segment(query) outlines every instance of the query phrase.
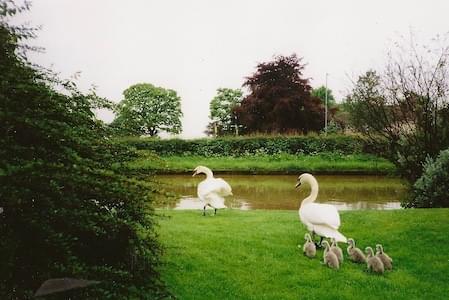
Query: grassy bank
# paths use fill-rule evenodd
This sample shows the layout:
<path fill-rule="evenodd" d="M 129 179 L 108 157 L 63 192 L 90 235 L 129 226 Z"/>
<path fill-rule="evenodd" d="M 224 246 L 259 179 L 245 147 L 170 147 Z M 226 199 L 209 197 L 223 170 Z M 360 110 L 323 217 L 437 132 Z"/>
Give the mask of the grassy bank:
<path fill-rule="evenodd" d="M 324 173 L 343 173 L 384 174 L 394 172 L 395 168 L 392 163 L 382 158 L 367 154 L 350 154 L 346 155 L 342 154 L 323 153 L 314 155 L 298 155 L 288 154 L 241 156 L 237 157 L 227 156 L 214 156 L 210 157 L 198 156 L 162 156 L 157 165 L 153 160 L 149 160 L 145 158 L 138 159 L 129 165 L 131 169 L 139 171 L 155 171 L 159 173 L 174 173 L 191 172 L 196 166 L 201 165 L 207 166 L 216 172 L 232 172 L 260 174 L 269 173 L 299 173 L 303 172 Z"/>
<path fill-rule="evenodd" d="M 373 211 L 341 212 L 342 225 L 340 230 L 349 237 L 354 237 L 361 248 L 369 245 L 374 247 L 379 241 L 394 260 L 394 271 L 378 276 L 364 272 L 365 267 L 345 261 L 340 271 L 333 271 L 321 265 L 318 258 L 308 259 L 301 254 L 297 247 L 306 231 L 299 222 L 296 211 L 220 211 L 218 215 L 202 217 L 198 211 L 159 211 L 170 217 L 161 219 L 159 232 L 161 240 L 166 247 L 164 278 L 173 293 L 181 299 L 380 299 L 445 299 L 449 293 L 447 282 L 449 275 L 449 209 L 429 209 L 423 210 Z M 322 250 L 317 253 L 322 258 Z"/>

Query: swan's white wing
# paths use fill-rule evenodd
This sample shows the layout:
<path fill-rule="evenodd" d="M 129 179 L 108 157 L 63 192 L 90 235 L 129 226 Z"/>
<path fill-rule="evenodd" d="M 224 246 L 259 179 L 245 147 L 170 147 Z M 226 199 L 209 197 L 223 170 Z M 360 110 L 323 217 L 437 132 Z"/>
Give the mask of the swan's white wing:
<path fill-rule="evenodd" d="M 213 186 L 211 185 L 211 181 L 207 179 L 198 184 L 197 190 L 198 198 L 199 196 L 200 200 L 206 201 L 205 197 L 206 195 L 214 190 Z"/>
<path fill-rule="evenodd" d="M 230 185 L 224 180 L 221 178 L 217 178 L 213 180 L 215 180 L 215 183 L 218 188 L 217 192 L 216 193 L 222 196 L 228 196 L 232 195 L 232 189 Z"/>
<path fill-rule="evenodd" d="M 324 225 L 334 229 L 338 229 L 340 225 L 340 219 L 339 214 L 337 210 L 333 205 L 326 204 L 312 203 L 304 205 L 300 208 L 300 213 L 301 219 L 305 221 L 314 225 Z"/>
<path fill-rule="evenodd" d="M 230 186 L 227 182 L 220 178 L 210 178 L 212 179 L 207 179 L 201 182 L 198 186 L 198 197 L 203 200 L 206 196 L 207 195 L 213 193 L 217 195 L 222 197 L 230 195 L 232 195 L 232 190 Z"/>
<path fill-rule="evenodd" d="M 230 186 L 227 182 L 220 178 L 211 178 L 203 180 L 198 186 L 197 193 L 199 198 L 203 201 L 215 208 L 227 208 L 224 204 L 225 199 L 224 198 L 225 196 L 232 195 L 232 190 Z"/>

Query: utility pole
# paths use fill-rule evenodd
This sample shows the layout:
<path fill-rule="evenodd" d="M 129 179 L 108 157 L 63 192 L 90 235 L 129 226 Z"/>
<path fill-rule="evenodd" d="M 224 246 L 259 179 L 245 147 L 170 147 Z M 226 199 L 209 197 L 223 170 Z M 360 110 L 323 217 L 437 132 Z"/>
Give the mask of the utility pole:
<path fill-rule="evenodd" d="M 326 77 L 325 92 L 325 135 L 327 135 L 327 123 L 328 113 L 328 86 L 328 73 L 326 73 Z"/>

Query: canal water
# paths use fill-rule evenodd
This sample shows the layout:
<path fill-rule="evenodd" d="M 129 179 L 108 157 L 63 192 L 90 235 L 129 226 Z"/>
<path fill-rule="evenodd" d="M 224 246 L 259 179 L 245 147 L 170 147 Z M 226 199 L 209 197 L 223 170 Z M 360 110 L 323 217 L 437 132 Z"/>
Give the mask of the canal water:
<path fill-rule="evenodd" d="M 400 179 L 382 176 L 328 175 L 316 176 L 319 184 L 319 194 L 316 202 L 334 204 L 339 210 L 384 209 L 400 209 L 400 202 L 406 192 L 405 186 Z M 227 198 L 225 204 L 230 208 L 245 210 L 254 209 L 272 209 L 297 210 L 302 200 L 310 194 L 310 186 L 302 185 L 300 189 L 295 189 L 297 175 L 218 175 L 214 177 L 222 178 L 230 184 L 233 190 L 233 196 Z M 161 183 L 164 190 L 173 196 L 168 201 L 160 202 L 157 206 L 178 209 L 201 209 L 203 205 L 197 197 L 196 189 L 198 183 L 205 179 L 204 175 L 195 176 L 185 175 L 157 175 L 156 180 Z"/>

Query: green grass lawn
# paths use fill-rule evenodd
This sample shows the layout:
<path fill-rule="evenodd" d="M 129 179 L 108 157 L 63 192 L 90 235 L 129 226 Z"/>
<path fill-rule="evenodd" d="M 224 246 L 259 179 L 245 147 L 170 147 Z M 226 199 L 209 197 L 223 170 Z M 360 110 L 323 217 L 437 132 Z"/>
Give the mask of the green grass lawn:
<path fill-rule="evenodd" d="M 159 210 L 160 214 L 169 217 L 161 218 L 159 231 L 161 240 L 166 249 L 163 277 L 172 292 L 180 299 L 401 299 L 449 299 L 449 209 L 423 209 L 421 210 L 367 211 L 341 212 L 342 225 L 340 229 L 347 237 L 353 237 L 360 248 L 382 243 L 385 250 L 394 260 L 394 270 L 383 275 L 375 275 L 365 272 L 366 265 L 356 265 L 346 260 L 339 271 L 329 269 L 320 263 L 322 251 L 318 251 L 318 258 L 307 259 L 296 246 L 303 241 L 305 229 L 299 221 L 297 211 L 242 211 L 232 210 L 220 211 L 217 216 L 202 217 L 200 211 L 185 211 Z"/>
<path fill-rule="evenodd" d="M 259 173 L 259 174 L 276 172 L 281 173 L 319 172 L 324 173 L 353 173 L 382 174 L 394 172 L 395 168 L 392 163 L 384 159 L 372 155 L 362 154 L 356 154 L 348 155 L 323 153 L 315 155 L 293 155 L 289 154 L 228 157 L 181 156 L 169 156 L 161 157 L 158 165 L 152 160 L 142 158 L 133 162 L 128 166 L 134 170 L 154 170 L 160 173 L 191 172 L 197 165 L 205 165 L 215 171 L 224 172 Z"/>

